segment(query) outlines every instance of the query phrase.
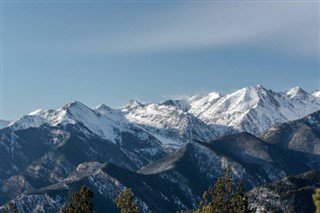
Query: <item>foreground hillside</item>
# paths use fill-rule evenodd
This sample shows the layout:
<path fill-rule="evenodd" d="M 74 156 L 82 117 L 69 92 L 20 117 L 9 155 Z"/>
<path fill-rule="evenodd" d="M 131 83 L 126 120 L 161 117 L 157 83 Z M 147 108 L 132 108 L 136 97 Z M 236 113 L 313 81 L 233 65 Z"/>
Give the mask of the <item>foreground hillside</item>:
<path fill-rule="evenodd" d="M 256 188 L 247 193 L 252 206 L 256 207 L 260 210 L 265 210 L 268 212 L 279 212 L 290 213 L 294 212 L 299 213 L 315 212 L 315 208 L 313 204 L 312 195 L 315 189 L 320 187 L 320 170 L 316 171 L 312 171 L 301 174 L 294 176 L 289 176 L 279 181 L 269 184 L 264 185 Z"/>

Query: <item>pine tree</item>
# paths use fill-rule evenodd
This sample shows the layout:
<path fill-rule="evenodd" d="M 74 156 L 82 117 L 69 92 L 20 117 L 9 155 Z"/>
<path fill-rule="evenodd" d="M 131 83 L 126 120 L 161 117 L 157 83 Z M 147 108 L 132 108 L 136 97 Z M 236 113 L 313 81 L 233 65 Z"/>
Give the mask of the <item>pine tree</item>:
<path fill-rule="evenodd" d="M 243 187 L 242 182 L 238 182 L 237 187 L 237 188 L 236 192 L 234 196 L 231 200 L 232 211 L 234 212 L 241 213 L 245 213 L 252 212 L 248 210 L 248 207 L 249 205 L 247 197 L 245 196 Z"/>
<path fill-rule="evenodd" d="M 213 192 L 212 193 L 213 196 L 212 203 L 213 208 L 215 213 L 225 213 L 230 212 L 231 208 L 231 199 L 234 193 L 233 180 L 231 174 L 230 168 L 226 168 L 224 172 L 224 175 L 218 178 L 217 182 L 215 183 Z"/>
<path fill-rule="evenodd" d="M 243 189 L 242 182 L 239 182 L 235 188 L 230 168 L 224 170 L 224 175 L 218 178 L 213 188 L 209 186 L 207 191 L 204 192 L 202 202 L 201 200 L 199 204 L 199 208 L 192 211 L 194 213 L 249 213 L 254 211 L 249 209 L 249 204 L 246 196 Z"/>
<path fill-rule="evenodd" d="M 320 188 L 319 188 L 315 190 L 315 192 L 312 197 L 313 197 L 314 204 L 316 208 L 316 209 L 315 213 L 320 213 Z"/>
<path fill-rule="evenodd" d="M 137 206 L 134 200 L 134 196 L 131 189 L 129 188 L 125 188 L 124 192 L 119 194 L 115 201 L 117 206 L 117 207 L 121 209 L 121 213 L 139 213 L 140 211 L 140 210 Z"/>
<path fill-rule="evenodd" d="M 92 200 L 94 195 L 92 191 L 87 187 L 86 186 L 82 186 L 79 192 L 74 193 L 71 197 L 72 201 L 72 202 L 69 203 L 66 208 L 62 210 L 62 213 L 92 213 L 93 211 L 93 207 Z"/>
<path fill-rule="evenodd" d="M 16 206 L 11 202 L 8 203 L 8 208 L 5 208 L 6 213 L 20 213 L 16 208 Z"/>

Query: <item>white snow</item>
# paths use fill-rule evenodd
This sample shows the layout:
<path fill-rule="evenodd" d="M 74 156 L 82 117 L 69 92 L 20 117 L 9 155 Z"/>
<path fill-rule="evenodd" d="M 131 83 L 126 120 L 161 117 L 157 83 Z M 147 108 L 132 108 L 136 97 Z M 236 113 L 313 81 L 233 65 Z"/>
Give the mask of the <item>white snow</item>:
<path fill-rule="evenodd" d="M 291 89 L 284 93 L 276 93 L 266 89 L 259 85 L 256 87 L 249 87 L 238 90 L 233 93 L 214 99 L 210 102 L 191 102 L 191 108 L 189 112 L 193 114 L 209 125 L 219 125 L 232 127 L 241 131 L 247 131 L 254 134 L 257 134 L 265 130 L 275 123 L 280 123 L 301 118 L 320 109 L 320 100 L 302 90 L 301 88 L 297 87 Z"/>
<path fill-rule="evenodd" d="M 275 92 L 266 89 L 259 85 L 255 87 L 246 87 L 229 94 L 224 95 L 214 92 L 207 94 L 203 94 L 180 100 L 171 100 L 161 103 L 153 103 L 143 104 L 136 101 L 132 100 L 125 106 L 120 109 L 112 109 L 104 104 L 92 109 L 77 101 L 66 105 L 58 110 L 37 110 L 29 114 L 10 124 L 10 127 L 14 129 L 24 129 L 32 127 L 38 127 L 46 123 L 54 126 L 81 123 L 91 131 L 97 135 L 113 142 L 121 141 L 121 132 L 130 132 L 143 131 L 154 136 L 165 146 L 172 146 L 176 147 L 191 139 L 196 139 L 204 141 L 212 140 L 226 133 L 226 131 L 246 131 L 254 134 L 258 134 L 270 127 L 276 123 L 281 123 L 301 118 L 320 109 L 320 98 L 316 96 L 320 91 L 309 94 L 297 86 L 285 92 Z M 144 135 L 139 133 L 141 137 Z"/>
<path fill-rule="evenodd" d="M 312 92 L 311 95 L 315 97 L 320 98 L 320 90 L 316 90 Z"/>
<path fill-rule="evenodd" d="M 123 112 L 121 110 L 117 109 L 112 109 L 109 107 L 103 104 L 100 105 L 93 109 L 102 115 L 107 117 L 115 122 L 125 122 L 126 120 L 124 119 Z"/>
<path fill-rule="evenodd" d="M 68 104 L 61 108 L 57 110 L 37 110 L 23 117 L 11 125 L 13 129 L 24 129 L 32 127 L 38 127 L 45 123 L 55 126 L 60 124 L 64 125 L 71 124 L 81 123 L 91 131 L 101 137 L 111 141 L 115 143 L 116 135 L 117 127 L 116 129 L 117 124 L 113 121 L 105 116 L 102 116 L 93 110 L 81 103 L 76 101 L 72 103 Z"/>

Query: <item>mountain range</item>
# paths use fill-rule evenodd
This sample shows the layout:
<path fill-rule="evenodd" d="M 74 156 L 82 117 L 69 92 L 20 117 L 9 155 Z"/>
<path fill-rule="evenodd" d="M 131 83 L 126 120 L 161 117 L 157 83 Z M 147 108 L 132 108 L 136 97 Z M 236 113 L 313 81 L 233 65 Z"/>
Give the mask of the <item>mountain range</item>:
<path fill-rule="evenodd" d="M 116 213 L 114 202 L 115 197 L 125 186 L 132 188 L 143 211 L 172 212 L 182 209 L 191 209 L 197 206 L 203 191 L 223 173 L 223 169 L 229 166 L 235 178 L 242 179 L 250 197 L 253 206 L 285 212 L 288 204 L 295 212 L 308 212 L 298 208 L 295 201 L 280 196 L 273 198 L 282 200 L 276 207 L 271 203 L 267 203 L 254 194 L 273 187 L 272 182 L 280 180 L 281 190 L 285 191 L 285 183 L 279 179 L 292 175 L 297 175 L 298 179 L 311 170 L 320 171 L 320 91 L 309 93 L 298 87 L 282 92 L 274 92 L 259 85 L 241 89 L 225 96 L 214 92 L 177 100 L 169 100 L 159 103 L 142 103 L 133 100 L 120 109 L 112 109 L 104 104 L 92 109 L 77 101 L 68 104 L 57 110 L 37 110 L 15 121 L 5 124 L 1 130 L 0 154 L 0 206 L 11 200 L 23 212 L 57 212 L 64 206 L 71 194 L 84 184 L 89 186 L 95 193 L 94 205 L 97 212 L 103 212 L 104 208 Z M 311 178 L 307 185 L 312 188 L 320 187 L 319 183 Z M 301 186 L 297 184 L 289 189 L 294 190 Z M 308 210 L 314 208 L 309 205 Z"/>
<path fill-rule="evenodd" d="M 45 123 L 54 126 L 81 123 L 92 132 L 98 136 L 112 142 L 121 144 L 120 132 L 129 132 L 132 128 L 138 128 L 152 135 L 165 146 L 174 147 L 180 147 L 186 140 L 194 139 L 205 141 L 212 140 L 228 134 L 245 131 L 255 135 L 261 133 L 276 123 L 281 123 L 301 118 L 320 109 L 320 105 L 319 90 L 309 94 L 299 87 L 295 87 L 284 92 L 274 92 L 259 85 L 255 87 L 249 87 L 238 90 L 230 94 L 224 95 L 214 92 L 207 94 L 196 95 L 189 98 L 178 100 L 168 100 L 161 103 L 149 103 L 143 104 L 134 100 L 129 101 L 129 103 L 120 109 L 112 109 L 104 104 L 92 109 L 77 101 L 66 105 L 57 110 L 37 110 L 11 123 L 10 127 L 15 130 L 20 130 L 32 127 L 38 127 Z"/>

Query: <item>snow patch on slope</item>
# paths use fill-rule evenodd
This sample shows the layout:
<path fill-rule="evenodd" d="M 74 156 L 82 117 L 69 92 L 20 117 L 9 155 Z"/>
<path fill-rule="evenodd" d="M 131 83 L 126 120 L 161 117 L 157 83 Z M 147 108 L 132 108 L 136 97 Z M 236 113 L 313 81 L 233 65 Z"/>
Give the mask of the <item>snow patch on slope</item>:
<path fill-rule="evenodd" d="M 316 90 L 312 92 L 311 95 L 315 97 L 320 98 L 320 90 Z"/>

